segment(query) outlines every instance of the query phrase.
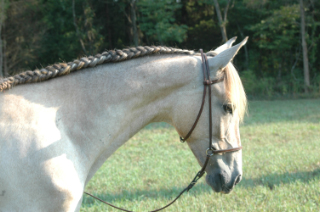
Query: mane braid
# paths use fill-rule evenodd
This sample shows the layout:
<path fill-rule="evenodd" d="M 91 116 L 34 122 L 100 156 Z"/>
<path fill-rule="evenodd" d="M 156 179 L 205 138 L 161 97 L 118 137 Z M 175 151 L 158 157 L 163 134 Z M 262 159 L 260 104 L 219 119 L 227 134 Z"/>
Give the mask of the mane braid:
<path fill-rule="evenodd" d="M 16 75 L 1 79 L 0 77 L 0 92 L 11 88 L 14 86 L 21 84 L 33 83 L 45 81 L 50 79 L 69 74 L 72 72 L 90 67 L 94 67 L 101 64 L 118 62 L 135 58 L 156 54 L 176 54 L 195 55 L 199 54 L 193 51 L 174 48 L 170 47 L 160 46 L 140 46 L 138 47 L 129 48 L 121 50 L 114 50 L 106 51 L 101 54 L 98 54 L 94 56 L 85 57 L 66 63 L 60 63 L 49 66 L 40 70 L 26 71 Z M 210 56 L 210 52 L 206 55 Z"/>

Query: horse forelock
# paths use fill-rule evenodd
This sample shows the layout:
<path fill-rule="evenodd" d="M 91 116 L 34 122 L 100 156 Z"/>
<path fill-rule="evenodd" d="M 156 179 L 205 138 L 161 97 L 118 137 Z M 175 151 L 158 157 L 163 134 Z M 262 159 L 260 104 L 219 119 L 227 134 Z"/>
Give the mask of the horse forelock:
<path fill-rule="evenodd" d="M 242 121 L 247 111 L 247 100 L 246 96 L 245 91 L 240 78 L 237 71 L 231 62 L 229 64 L 223 71 L 225 79 L 224 81 L 225 85 L 225 89 L 227 101 L 233 105 L 233 106 L 237 111 L 239 118 L 240 121 Z"/>

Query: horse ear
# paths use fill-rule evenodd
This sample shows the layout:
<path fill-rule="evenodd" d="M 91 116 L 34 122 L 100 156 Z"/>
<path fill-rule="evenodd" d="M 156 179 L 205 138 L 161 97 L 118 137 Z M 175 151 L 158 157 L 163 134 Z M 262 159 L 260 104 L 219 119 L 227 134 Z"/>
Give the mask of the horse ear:
<path fill-rule="evenodd" d="M 221 52 L 221 53 L 214 57 L 208 59 L 209 64 L 211 72 L 212 71 L 217 71 L 226 67 L 228 63 L 232 60 L 243 45 L 245 45 L 248 39 L 248 37 L 246 37 L 242 42 L 232 47 Z"/>
<path fill-rule="evenodd" d="M 230 48 L 237 38 L 237 36 L 234 37 L 230 39 L 224 44 L 212 51 L 213 53 L 218 54 L 225 50 Z"/>

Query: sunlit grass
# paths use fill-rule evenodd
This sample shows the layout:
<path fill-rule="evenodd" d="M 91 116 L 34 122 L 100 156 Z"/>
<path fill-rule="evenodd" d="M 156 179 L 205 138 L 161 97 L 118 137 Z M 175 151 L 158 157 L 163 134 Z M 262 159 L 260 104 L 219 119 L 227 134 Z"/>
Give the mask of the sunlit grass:
<path fill-rule="evenodd" d="M 286 101 L 250 101 L 249 114 L 241 128 L 243 151 L 243 167 L 244 177 L 231 194 L 227 195 L 216 194 L 205 183 L 203 178 L 189 193 L 184 194 L 177 202 L 164 211 L 284 211 L 320 211 L 320 100 L 290 100 Z M 103 199 L 121 207 L 136 211 L 146 211 L 162 207 L 172 199 L 189 183 L 200 168 L 187 145 L 179 142 L 178 136 L 173 128 L 163 123 L 159 123 L 146 127 L 117 151 L 101 168 L 87 186 L 86 191 L 91 192 Z M 118 211 L 85 195 L 81 211 Z"/>

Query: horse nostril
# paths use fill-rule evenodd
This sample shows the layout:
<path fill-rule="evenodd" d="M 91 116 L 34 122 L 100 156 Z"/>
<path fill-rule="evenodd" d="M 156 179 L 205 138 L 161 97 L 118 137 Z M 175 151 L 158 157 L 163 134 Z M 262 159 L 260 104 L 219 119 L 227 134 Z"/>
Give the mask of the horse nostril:
<path fill-rule="evenodd" d="M 235 185 L 237 185 L 241 180 L 242 179 L 241 175 L 238 175 L 235 181 Z"/>

